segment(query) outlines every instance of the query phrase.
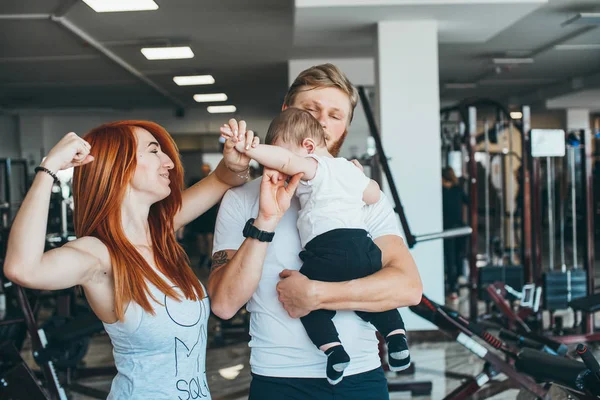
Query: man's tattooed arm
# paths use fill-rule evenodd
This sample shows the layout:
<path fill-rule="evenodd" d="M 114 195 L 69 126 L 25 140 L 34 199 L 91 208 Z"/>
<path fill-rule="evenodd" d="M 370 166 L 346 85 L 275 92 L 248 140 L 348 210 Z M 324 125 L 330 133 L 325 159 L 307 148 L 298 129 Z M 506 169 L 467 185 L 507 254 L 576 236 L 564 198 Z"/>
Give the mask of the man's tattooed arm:
<path fill-rule="evenodd" d="M 227 251 L 218 251 L 213 255 L 211 269 L 210 268 L 210 273 L 211 273 L 218 269 L 229 262 L 230 261 L 227 255 Z"/>

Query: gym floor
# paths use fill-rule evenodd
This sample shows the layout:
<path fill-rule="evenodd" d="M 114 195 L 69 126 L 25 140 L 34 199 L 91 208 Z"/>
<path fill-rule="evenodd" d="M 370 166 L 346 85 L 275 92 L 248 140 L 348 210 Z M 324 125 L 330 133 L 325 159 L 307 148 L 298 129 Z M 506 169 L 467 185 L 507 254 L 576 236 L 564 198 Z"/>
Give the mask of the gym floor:
<path fill-rule="evenodd" d="M 461 346 L 454 342 L 439 342 L 416 344 L 411 346 L 411 355 L 416 364 L 416 370 L 414 375 L 397 376 L 392 375 L 388 377 L 390 382 L 397 382 L 415 380 L 432 382 L 433 390 L 430 396 L 412 396 L 407 392 L 390 394 L 390 399 L 403 399 L 407 398 L 422 399 L 440 399 L 460 385 L 460 381 L 444 378 L 446 371 L 471 375 L 477 375 L 483 366 L 483 362 Z M 220 348 L 208 349 L 207 354 L 207 377 L 213 400 L 239 400 L 246 399 L 250 382 L 249 349 L 246 342 L 242 342 Z M 111 366 L 113 361 L 111 344 L 107 335 L 101 335 L 94 338 L 84 362 L 87 367 L 94 367 Z M 109 391 L 112 377 L 83 380 L 78 383 L 102 390 Z M 496 400 L 515 399 L 518 392 L 515 388 L 490 398 Z M 31 354 L 26 347 L 23 352 L 24 358 L 33 366 Z M 92 398 L 81 395 L 74 395 L 72 400 L 91 400 Z"/>
<path fill-rule="evenodd" d="M 413 396 L 408 392 L 390 393 L 390 399 L 441 399 L 460 385 L 460 380 L 446 378 L 445 373 L 456 373 L 475 376 L 481 372 L 483 361 L 455 342 L 443 341 L 431 341 L 420 343 L 409 336 L 411 343 L 411 356 L 415 364 L 415 373 L 408 375 L 396 375 L 392 373 L 387 377 L 390 382 L 419 381 L 431 381 L 433 386 L 431 396 Z M 213 400 L 247 400 L 250 381 L 249 349 L 246 341 L 238 341 L 222 347 L 208 348 L 206 365 L 208 382 Z M 89 350 L 83 361 L 86 367 L 104 367 L 113 365 L 112 348 L 108 336 L 104 334 L 93 337 Z M 112 377 L 103 377 L 78 381 L 83 385 L 106 391 L 110 389 Z M 468 314 L 468 289 L 462 289 L 458 303 L 448 304 L 457 308 L 464 314 Z M 515 399 L 519 391 L 515 389 L 509 389 L 488 399 L 501 400 Z M 32 367 L 36 367 L 27 341 L 22 352 L 23 357 Z M 91 400 L 91 397 L 74 394 L 72 400 Z M 215 319 L 209 322 L 209 336 L 215 324 Z M 599 348 L 594 350 L 596 357 L 600 356 Z M 506 378 L 501 374 L 496 380 L 501 381 Z M 568 323 L 568 315 L 564 322 Z M 476 395 L 472 399 L 479 399 Z"/>

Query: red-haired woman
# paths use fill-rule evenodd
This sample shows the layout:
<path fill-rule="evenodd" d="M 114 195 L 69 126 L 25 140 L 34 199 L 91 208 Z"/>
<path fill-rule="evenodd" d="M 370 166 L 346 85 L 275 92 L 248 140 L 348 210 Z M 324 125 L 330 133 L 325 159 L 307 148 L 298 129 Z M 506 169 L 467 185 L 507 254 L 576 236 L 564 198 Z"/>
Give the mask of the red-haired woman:
<path fill-rule="evenodd" d="M 55 290 L 81 285 L 92 309 L 103 322 L 112 342 L 118 374 L 113 381 L 109 398 L 122 399 L 210 398 L 205 374 L 206 326 L 210 308 L 205 290 L 190 268 L 185 253 L 176 241 L 175 231 L 216 204 L 230 187 L 244 183 L 249 160 L 235 151 L 230 142 L 225 145 L 224 159 L 210 176 L 182 193 L 183 171 L 174 141 L 163 127 L 148 121 L 121 121 L 103 125 L 92 130 L 83 139 L 70 132 L 51 150 L 41 166 L 12 226 L 5 263 L 5 275 L 13 281 L 28 288 Z M 74 223 L 77 239 L 57 249 L 43 253 L 51 188 L 56 171 L 76 166 L 73 179 L 73 189 L 75 206 Z M 272 190 L 274 196 L 283 188 L 283 182 L 273 179 Z M 249 143 L 255 143 L 252 133 L 247 132 Z"/>

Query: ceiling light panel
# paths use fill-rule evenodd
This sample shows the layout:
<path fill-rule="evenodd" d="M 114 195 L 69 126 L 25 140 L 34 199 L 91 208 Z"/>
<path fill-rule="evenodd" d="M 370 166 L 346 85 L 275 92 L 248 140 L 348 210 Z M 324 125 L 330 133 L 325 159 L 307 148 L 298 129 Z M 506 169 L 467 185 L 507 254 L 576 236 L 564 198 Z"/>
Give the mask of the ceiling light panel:
<path fill-rule="evenodd" d="M 232 105 L 226 105 L 224 106 L 211 106 L 207 107 L 207 111 L 210 113 L 232 113 L 236 111 L 236 107 Z"/>
<path fill-rule="evenodd" d="M 88 6 L 98 13 L 109 12 L 118 12 L 141 11 L 156 10 L 160 7 L 152 0 L 83 0 Z"/>
<path fill-rule="evenodd" d="M 189 46 L 183 46 L 179 47 L 166 47 L 144 48 L 141 49 L 142 54 L 149 60 L 157 60 L 180 59 L 188 59 L 194 57 L 194 53 Z"/>
<path fill-rule="evenodd" d="M 204 85 L 214 84 L 215 82 L 214 78 L 210 75 L 196 75 L 192 76 L 176 76 L 172 78 L 177 85 L 181 86 Z"/>
<path fill-rule="evenodd" d="M 198 94 L 194 95 L 194 100 L 197 102 L 213 102 L 226 101 L 228 98 L 226 94 L 224 93 L 215 93 L 211 94 Z"/>

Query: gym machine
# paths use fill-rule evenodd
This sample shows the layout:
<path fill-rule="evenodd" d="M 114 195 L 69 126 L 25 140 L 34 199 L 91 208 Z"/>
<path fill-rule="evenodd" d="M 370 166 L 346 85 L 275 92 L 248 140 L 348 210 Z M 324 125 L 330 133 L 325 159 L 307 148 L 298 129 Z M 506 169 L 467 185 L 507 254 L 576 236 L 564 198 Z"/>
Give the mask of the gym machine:
<path fill-rule="evenodd" d="M 381 167 L 388 183 L 392 197 L 395 211 L 398 215 L 402 226 L 405 237 L 405 241 L 409 248 L 413 248 L 418 243 L 432 240 L 445 239 L 471 235 L 471 228 L 467 226 L 438 232 L 419 235 L 414 235 L 411 230 L 409 225 L 388 163 L 388 159 L 382 146 L 381 139 L 366 92 L 363 86 L 358 87 L 359 96 L 365 112 L 371 136 L 374 139 L 377 152 L 376 155 L 378 163 Z M 389 392 L 410 391 L 412 395 L 431 395 L 432 383 L 428 381 L 417 381 L 414 382 L 388 383 Z M 384 354 L 383 340 L 380 336 L 380 355 Z M 385 361 L 385 357 L 382 355 L 382 364 L 385 370 L 389 369 Z"/>
<path fill-rule="evenodd" d="M 11 209 L 7 207 L 0 208 L 3 216 L 0 231 L 0 281 L 2 290 L 0 294 L 0 314 L 5 314 L 0 320 L 0 341 L 8 345 L 2 347 L 6 352 L 7 364 L 0 364 L 0 379 L 4 379 L 0 393 L 4 390 L 16 399 L 33 399 L 33 387 L 38 387 L 36 378 L 35 385 L 22 385 L 35 375 L 42 381 L 43 387 L 40 391 L 45 399 L 58 400 L 67 400 L 67 391 L 80 393 L 95 398 L 106 398 L 108 393 L 78 383 L 77 379 L 95 376 L 113 376 L 117 373 L 115 367 L 103 368 L 82 368 L 80 363 L 87 352 L 91 336 L 104 331 L 102 323 L 84 303 L 78 300 L 78 294 L 75 288 L 49 293 L 41 291 L 27 290 L 7 280 L 2 273 L 2 269 L 11 218 Z M 57 219 L 53 224 L 49 224 L 49 230 L 58 230 L 58 232 L 49 232 L 46 237 L 46 249 L 57 247 L 74 238 L 67 224 L 69 205 L 72 204 L 69 184 L 70 176 L 60 176 L 61 185 L 53 187 L 53 207 L 58 212 L 54 215 Z M 26 333 L 29 333 L 34 360 L 40 368 L 40 372 L 32 372 L 22 361 L 19 356 Z M 54 309 L 54 314 L 41 325 L 36 317 L 43 305 L 50 306 Z M 11 174 L 3 174 L 4 187 L 11 188 Z M 23 191 L 23 198 L 26 191 L 26 186 Z M 29 389 L 26 394 L 23 388 Z M 10 171 L 10 167 L 3 170 Z"/>
<path fill-rule="evenodd" d="M 594 255 L 594 217 L 592 163 L 592 145 L 593 137 L 590 130 L 582 130 L 565 134 L 564 131 L 555 132 L 556 139 L 551 139 L 552 131 L 531 130 L 532 145 L 528 148 L 531 158 L 532 227 L 531 237 L 534 280 L 543 286 L 543 308 L 553 313 L 557 310 L 572 309 L 585 315 L 582 333 L 566 336 L 556 336 L 555 339 L 567 344 L 600 340 L 600 333 L 594 333 L 593 313 L 600 310 L 600 295 L 594 295 L 595 284 Z M 542 172 L 544 165 L 546 178 L 546 202 L 548 231 L 546 244 L 542 230 Z M 561 138 L 563 146 L 557 155 L 563 157 L 556 159 L 545 157 L 545 153 L 537 150 L 533 138 L 540 136 L 542 150 L 555 142 L 553 148 L 558 148 Z M 555 199 L 559 199 L 559 245 L 560 253 L 559 268 L 556 264 L 555 247 L 556 228 L 555 222 Z M 565 242 L 567 223 L 566 214 L 570 214 L 571 248 L 571 264 L 569 267 Z M 555 331 L 562 335 L 561 319 L 553 318 Z M 554 193 L 555 182 L 559 182 L 560 192 L 557 197 Z M 546 261 L 542 254 L 547 254 L 548 269 L 543 272 L 542 267 Z M 556 180 L 556 169 L 561 173 Z M 579 249 L 583 249 L 581 259 Z M 579 230 L 580 223 L 584 228 Z M 543 252 L 543 246 L 548 250 Z"/>
<path fill-rule="evenodd" d="M 439 327 L 441 331 L 462 345 L 478 357 L 486 362 L 482 372 L 477 376 L 467 380 L 461 386 L 445 397 L 445 400 L 460 400 L 468 398 L 476 393 L 485 398 L 511 388 L 520 388 L 529 398 L 548 399 L 571 398 L 570 395 L 583 399 L 596 399 L 600 397 L 600 366 L 585 346 L 578 347 L 578 352 L 584 363 L 538 350 L 543 344 L 530 339 L 520 341 L 521 348 L 517 348 L 514 344 L 500 340 L 488 332 L 480 325 L 465 318 L 455 311 L 440 305 L 423 296 L 421 304 L 409 308 L 415 313 Z M 490 380 L 499 373 L 505 374 L 509 379 L 499 382 Z M 493 349 L 503 354 L 507 359 L 502 359 Z M 513 335 L 514 343 L 519 340 L 518 335 Z M 484 344 L 474 340 L 477 336 Z"/>

